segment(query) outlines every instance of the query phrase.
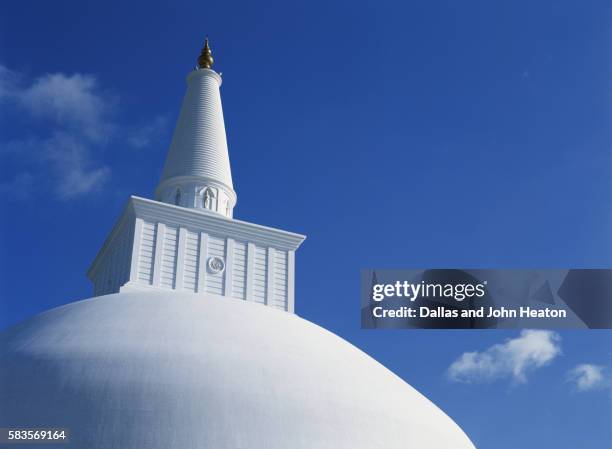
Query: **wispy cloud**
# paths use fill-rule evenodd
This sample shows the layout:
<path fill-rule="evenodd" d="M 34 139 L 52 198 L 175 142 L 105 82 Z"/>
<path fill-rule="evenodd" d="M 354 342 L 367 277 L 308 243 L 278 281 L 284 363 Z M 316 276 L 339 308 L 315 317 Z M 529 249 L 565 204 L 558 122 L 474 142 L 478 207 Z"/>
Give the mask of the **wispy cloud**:
<path fill-rule="evenodd" d="M 610 387 L 611 385 L 610 379 L 607 379 L 604 373 L 604 367 L 602 366 L 591 364 L 581 364 L 576 366 L 567 373 L 567 380 L 573 384 L 574 384 L 577 390 L 582 392 L 602 389 Z"/>
<path fill-rule="evenodd" d="M 454 381 L 467 383 L 476 382 L 488 382 L 500 379 L 509 379 L 517 383 L 523 383 L 527 381 L 527 373 L 550 364 L 561 352 L 560 337 L 556 332 L 541 330 L 523 330 L 517 338 L 509 339 L 502 343 L 494 345 L 481 352 L 466 352 L 450 365 L 448 372 L 449 378 Z"/>
<path fill-rule="evenodd" d="M 111 168 L 103 162 L 103 154 L 114 141 L 121 137 L 125 145 L 141 148 L 158 138 L 165 123 L 157 119 L 140 127 L 132 128 L 120 125 L 117 120 L 118 96 L 107 90 L 102 89 L 95 76 L 79 73 L 68 75 L 62 73 L 46 74 L 30 81 L 22 74 L 0 65 L 0 102 L 5 115 L 12 113 L 31 130 L 27 134 L 0 143 L 0 157 L 6 162 L 10 160 L 18 169 L 12 179 L 4 180 L 0 183 L 0 191 L 15 191 L 14 199 L 26 198 L 30 189 L 37 184 L 46 190 L 50 185 L 58 200 L 67 200 L 98 191 L 106 185 L 111 176 Z M 137 135 L 138 139 L 134 140 L 133 135 Z"/>
<path fill-rule="evenodd" d="M 95 78 L 89 75 L 76 74 L 69 76 L 60 73 L 58 74 L 47 74 L 37 79 L 28 87 L 18 92 L 17 99 L 28 113 L 35 118 L 45 120 L 54 125 L 69 129 L 93 141 L 99 141 L 108 138 L 113 127 L 110 117 L 115 99 L 113 95 L 101 91 Z"/>

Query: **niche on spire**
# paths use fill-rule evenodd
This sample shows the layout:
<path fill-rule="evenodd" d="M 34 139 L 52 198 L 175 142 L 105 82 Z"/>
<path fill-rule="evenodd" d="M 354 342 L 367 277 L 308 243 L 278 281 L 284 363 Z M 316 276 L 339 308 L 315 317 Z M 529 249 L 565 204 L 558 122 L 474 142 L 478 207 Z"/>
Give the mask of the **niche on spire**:
<path fill-rule="evenodd" d="M 217 212 L 217 201 L 216 203 L 217 195 L 216 190 L 210 187 L 205 187 L 201 192 L 202 207 L 209 210 Z"/>
<path fill-rule="evenodd" d="M 174 200 L 174 204 L 178 206 L 181 206 L 182 204 L 182 192 L 180 188 L 177 188 L 175 193 Z"/>

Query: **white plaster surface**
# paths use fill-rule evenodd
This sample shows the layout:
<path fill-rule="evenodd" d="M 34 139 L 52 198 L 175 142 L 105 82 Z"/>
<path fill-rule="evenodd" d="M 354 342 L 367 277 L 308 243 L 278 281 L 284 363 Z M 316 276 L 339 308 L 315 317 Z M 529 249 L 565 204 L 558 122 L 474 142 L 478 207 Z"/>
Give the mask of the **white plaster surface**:
<path fill-rule="evenodd" d="M 188 87 L 165 164 L 162 176 L 162 181 L 177 176 L 193 176 L 207 178 L 224 183 L 227 187 L 232 188 L 232 181 L 221 101 L 219 89 L 221 82 L 221 77 L 212 70 L 202 69 L 190 73 L 188 77 Z"/>
<path fill-rule="evenodd" d="M 211 69 L 199 69 L 191 72 L 187 78 L 187 89 L 165 163 L 161 179 L 156 191 L 156 199 L 168 203 L 191 208 L 203 208 L 231 218 L 237 199 L 233 186 L 221 99 L 220 92 L 221 76 Z"/>
<path fill-rule="evenodd" d="M 209 295 L 154 291 L 113 294 L 54 308 L 0 334 L 0 422 L 2 426 L 54 426 L 71 428 L 72 442 L 63 448 L 223 449 L 256 448 L 279 449 L 302 448 L 356 449 L 361 448 L 469 449 L 474 447 L 459 427 L 431 402 L 375 360 L 337 336 L 297 316 L 252 303 Z"/>

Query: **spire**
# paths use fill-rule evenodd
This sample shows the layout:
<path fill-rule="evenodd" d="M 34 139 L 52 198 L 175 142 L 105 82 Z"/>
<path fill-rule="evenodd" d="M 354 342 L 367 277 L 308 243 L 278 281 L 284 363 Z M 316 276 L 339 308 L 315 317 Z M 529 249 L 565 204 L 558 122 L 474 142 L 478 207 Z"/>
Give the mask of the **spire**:
<path fill-rule="evenodd" d="M 198 59 L 198 68 L 204 68 L 211 69 L 214 61 L 211 50 L 209 46 L 209 41 L 207 36 L 205 40 L 204 46 Z"/>
<path fill-rule="evenodd" d="M 187 89 L 159 184 L 156 190 L 156 200 L 185 207 L 204 209 L 232 218 L 236 200 L 236 195 L 233 186 L 220 93 L 221 76 L 210 68 L 213 61 L 207 38 L 202 53 L 198 59 L 198 68 L 187 75 Z"/>
<path fill-rule="evenodd" d="M 221 76 L 209 67 L 198 67 L 187 75 L 187 87 L 154 201 L 133 196 L 87 273 L 94 285 L 95 297 L 132 289 L 151 288 L 230 297 L 294 312 L 294 276 L 295 252 L 305 236 L 232 219 L 237 196 L 233 188 L 220 93 Z"/>

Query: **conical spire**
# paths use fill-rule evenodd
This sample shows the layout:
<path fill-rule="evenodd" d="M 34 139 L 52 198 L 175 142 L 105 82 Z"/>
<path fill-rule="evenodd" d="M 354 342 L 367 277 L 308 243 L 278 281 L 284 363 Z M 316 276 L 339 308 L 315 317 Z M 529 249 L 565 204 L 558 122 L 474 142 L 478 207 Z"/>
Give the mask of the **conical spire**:
<path fill-rule="evenodd" d="M 204 46 L 198 59 L 198 67 L 201 68 L 211 69 L 214 61 L 211 50 L 209 46 L 209 41 L 207 36 L 205 40 Z"/>
<path fill-rule="evenodd" d="M 233 189 L 231 172 L 220 93 L 221 76 L 209 67 L 214 63 L 207 38 L 198 62 L 198 68 L 190 73 L 187 78 L 187 90 L 165 163 L 160 183 L 156 191 L 156 198 L 161 201 L 185 207 L 206 209 L 232 218 L 236 195 Z"/>

